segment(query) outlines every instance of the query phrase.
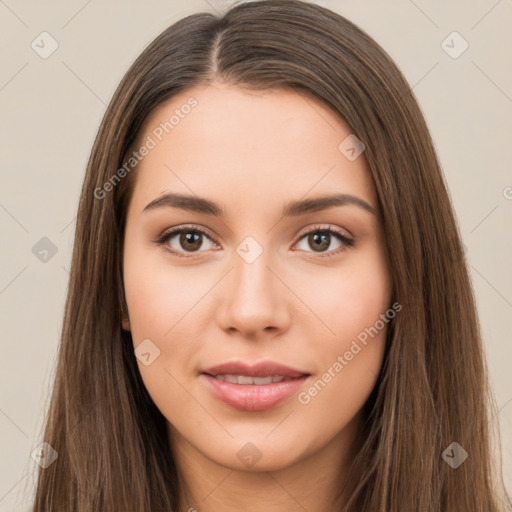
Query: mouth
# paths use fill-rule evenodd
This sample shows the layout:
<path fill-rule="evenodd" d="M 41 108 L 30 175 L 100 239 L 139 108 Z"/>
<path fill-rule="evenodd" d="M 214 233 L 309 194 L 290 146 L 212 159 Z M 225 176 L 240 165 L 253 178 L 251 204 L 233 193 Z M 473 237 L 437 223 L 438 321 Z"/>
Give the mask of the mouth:
<path fill-rule="evenodd" d="M 235 375 L 225 374 L 223 375 L 209 375 L 212 377 L 219 380 L 235 384 L 244 385 L 266 385 L 291 380 L 293 379 L 291 378 L 278 375 L 262 377 L 253 377 L 245 375 Z"/>
<path fill-rule="evenodd" d="M 245 411 L 263 411 L 281 404 L 299 391 L 311 374 L 306 372 L 273 362 L 264 362 L 251 366 L 242 362 L 230 362 L 202 371 L 200 377 L 214 397 L 232 408 Z"/>

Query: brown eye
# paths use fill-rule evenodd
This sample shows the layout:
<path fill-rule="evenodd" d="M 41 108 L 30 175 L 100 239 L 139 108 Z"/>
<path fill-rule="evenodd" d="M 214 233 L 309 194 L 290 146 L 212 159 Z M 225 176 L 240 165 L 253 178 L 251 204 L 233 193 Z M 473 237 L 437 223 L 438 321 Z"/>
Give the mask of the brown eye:
<path fill-rule="evenodd" d="M 179 245 L 183 248 L 188 251 L 196 251 L 201 248 L 202 243 L 202 239 L 203 235 L 197 232 L 187 231 L 189 232 L 181 232 L 178 239 L 179 241 Z"/>
<path fill-rule="evenodd" d="M 309 231 L 302 236 L 300 240 L 305 240 L 307 246 L 313 249 L 312 251 L 308 251 L 307 249 L 301 249 L 307 252 L 315 252 L 323 256 L 329 256 L 338 254 L 344 251 L 349 247 L 354 246 L 354 241 L 336 230 L 329 228 L 316 228 Z M 328 250 L 335 238 L 339 244 L 332 249 Z"/>
<path fill-rule="evenodd" d="M 156 239 L 155 242 L 178 256 L 186 256 L 187 253 L 192 253 L 205 252 L 201 250 L 205 243 L 205 239 L 209 241 L 209 243 L 213 245 L 213 241 L 211 239 L 206 233 L 199 229 L 194 227 L 195 228 L 185 228 L 175 229 L 165 232 Z M 206 247 L 206 250 L 212 247 Z"/>
<path fill-rule="evenodd" d="M 317 233 L 307 235 L 307 240 L 310 247 L 314 248 L 315 251 L 319 251 L 321 252 L 328 249 L 330 245 L 331 239 L 331 235 L 326 233 L 322 233 L 316 232 Z"/>

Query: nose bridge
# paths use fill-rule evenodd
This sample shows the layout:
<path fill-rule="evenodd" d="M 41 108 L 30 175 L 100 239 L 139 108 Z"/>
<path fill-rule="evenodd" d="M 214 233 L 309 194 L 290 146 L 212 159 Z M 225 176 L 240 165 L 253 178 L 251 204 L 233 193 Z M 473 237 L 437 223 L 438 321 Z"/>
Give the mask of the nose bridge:
<path fill-rule="evenodd" d="M 282 327 L 287 318 L 284 291 L 282 285 L 271 270 L 274 259 L 270 250 L 266 250 L 253 236 L 247 236 L 236 248 L 236 254 L 233 254 L 233 269 L 228 278 L 228 283 L 225 296 L 222 300 L 221 317 L 225 328 L 235 328 L 245 333 L 262 330 L 268 327 Z"/>
<path fill-rule="evenodd" d="M 274 283 L 271 281 L 276 278 L 269 269 L 272 265 L 272 255 L 270 250 L 264 248 L 262 244 L 258 242 L 254 236 L 247 236 L 239 244 L 236 248 L 236 255 L 234 255 L 234 271 L 232 276 L 233 288 L 233 297 L 237 297 L 239 301 L 250 300 L 253 304 L 255 301 L 262 304 L 266 302 L 272 302 L 276 293 Z"/>

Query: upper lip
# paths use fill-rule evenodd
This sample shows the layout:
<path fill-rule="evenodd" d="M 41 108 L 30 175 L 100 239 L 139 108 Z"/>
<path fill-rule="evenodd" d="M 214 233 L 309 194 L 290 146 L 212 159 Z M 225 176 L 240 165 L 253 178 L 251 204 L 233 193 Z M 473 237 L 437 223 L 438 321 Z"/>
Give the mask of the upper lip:
<path fill-rule="evenodd" d="M 291 378 L 296 378 L 309 375 L 307 372 L 292 368 L 273 361 L 265 361 L 252 365 L 239 361 L 231 361 L 207 369 L 201 372 L 212 376 L 221 375 L 239 375 L 255 377 L 281 376 Z"/>

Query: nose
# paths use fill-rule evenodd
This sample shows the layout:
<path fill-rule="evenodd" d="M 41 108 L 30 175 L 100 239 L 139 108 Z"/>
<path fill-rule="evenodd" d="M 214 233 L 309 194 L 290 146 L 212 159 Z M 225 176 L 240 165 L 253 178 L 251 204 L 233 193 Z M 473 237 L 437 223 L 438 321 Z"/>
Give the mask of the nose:
<path fill-rule="evenodd" d="M 221 328 L 227 332 L 237 332 L 246 337 L 254 338 L 269 332 L 277 334 L 288 329 L 290 321 L 289 300 L 293 295 L 284 283 L 284 279 L 271 267 L 275 266 L 265 250 L 261 255 L 251 262 L 235 253 L 233 260 L 233 268 L 224 279 L 223 287 L 220 293 L 217 311 L 217 318 Z"/>

